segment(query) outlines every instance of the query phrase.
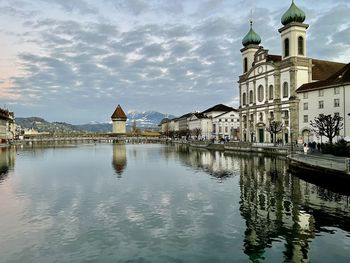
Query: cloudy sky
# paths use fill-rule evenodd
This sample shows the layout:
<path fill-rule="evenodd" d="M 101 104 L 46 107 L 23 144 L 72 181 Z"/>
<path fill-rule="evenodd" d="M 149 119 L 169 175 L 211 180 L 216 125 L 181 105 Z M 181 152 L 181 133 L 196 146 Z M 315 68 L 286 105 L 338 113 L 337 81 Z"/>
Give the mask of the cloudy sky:
<path fill-rule="evenodd" d="M 50 121 L 65 121 L 78 124 L 93 121 L 107 121 L 118 103 L 127 111 L 142 111 L 153 110 L 176 115 L 195 110 L 202 110 L 219 102 L 238 107 L 238 77 L 241 73 L 241 40 L 249 29 L 250 10 L 253 10 L 254 28 L 262 38 L 262 45 L 273 54 L 281 54 L 278 29 L 283 12 L 289 7 L 291 0 L 141 0 L 0 0 L 0 106 L 15 111 L 16 116 L 40 116 Z M 308 57 L 346 62 L 350 62 L 350 0 L 318 0 L 316 5 L 314 0 L 296 0 L 297 5 L 305 11 L 310 27 L 308 31 Z"/>

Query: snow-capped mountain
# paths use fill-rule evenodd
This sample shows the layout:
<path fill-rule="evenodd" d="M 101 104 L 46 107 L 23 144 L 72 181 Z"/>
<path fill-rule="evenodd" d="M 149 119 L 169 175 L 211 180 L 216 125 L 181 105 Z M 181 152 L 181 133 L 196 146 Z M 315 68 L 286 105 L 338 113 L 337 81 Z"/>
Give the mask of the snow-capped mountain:
<path fill-rule="evenodd" d="M 128 112 L 127 117 L 128 117 L 127 122 L 127 126 L 133 126 L 133 123 L 136 122 L 136 126 L 140 128 L 154 128 L 158 126 L 158 125 L 164 117 L 170 118 L 174 118 L 175 116 L 154 111 L 150 111 L 142 112 L 132 111 L 134 112 Z"/>

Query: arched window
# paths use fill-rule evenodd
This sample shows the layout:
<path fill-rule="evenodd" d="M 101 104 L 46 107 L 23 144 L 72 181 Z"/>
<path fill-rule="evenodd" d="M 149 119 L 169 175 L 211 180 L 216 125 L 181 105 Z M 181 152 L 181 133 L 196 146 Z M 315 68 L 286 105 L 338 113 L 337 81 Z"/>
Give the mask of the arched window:
<path fill-rule="evenodd" d="M 246 105 L 246 93 L 243 93 L 242 98 L 243 102 L 243 106 Z"/>
<path fill-rule="evenodd" d="M 287 98 L 289 95 L 288 83 L 286 82 L 284 82 L 283 87 L 283 98 Z"/>
<path fill-rule="evenodd" d="M 246 58 L 244 58 L 244 72 L 247 72 L 248 70 L 248 59 Z"/>
<path fill-rule="evenodd" d="M 253 93 L 252 89 L 249 93 L 249 103 L 252 104 L 253 104 L 254 99 L 253 97 Z"/>
<path fill-rule="evenodd" d="M 258 101 L 261 102 L 263 101 L 264 97 L 264 89 L 262 85 L 259 85 L 258 88 Z"/>
<path fill-rule="evenodd" d="M 302 36 L 299 36 L 298 39 L 298 54 L 300 55 L 304 55 L 304 40 Z"/>
<path fill-rule="evenodd" d="M 289 40 L 287 37 L 284 41 L 284 56 L 287 57 L 289 56 L 289 52 L 290 48 L 289 44 Z"/>
<path fill-rule="evenodd" d="M 274 92 L 273 85 L 270 85 L 269 88 L 269 100 L 273 100 L 274 94 L 273 95 Z"/>

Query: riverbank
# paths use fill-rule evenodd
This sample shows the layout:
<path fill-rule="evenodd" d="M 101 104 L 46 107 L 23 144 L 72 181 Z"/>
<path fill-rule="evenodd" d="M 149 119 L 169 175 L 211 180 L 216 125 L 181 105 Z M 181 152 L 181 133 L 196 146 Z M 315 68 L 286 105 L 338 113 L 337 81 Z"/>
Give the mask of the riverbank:
<path fill-rule="evenodd" d="M 242 142 L 230 142 L 221 144 L 202 141 L 194 141 L 190 142 L 182 141 L 174 141 L 174 143 L 190 145 L 190 147 L 231 152 L 258 153 L 268 155 L 285 156 L 289 161 L 291 171 L 304 177 L 310 177 L 309 180 L 321 180 L 326 181 L 335 180 L 335 183 L 342 181 L 350 181 L 350 175 L 346 170 L 345 157 L 338 157 L 331 155 L 323 154 L 318 152 L 310 153 L 306 155 L 302 153 L 302 147 L 294 145 L 280 146 L 275 146 L 271 144 L 248 143 Z"/>

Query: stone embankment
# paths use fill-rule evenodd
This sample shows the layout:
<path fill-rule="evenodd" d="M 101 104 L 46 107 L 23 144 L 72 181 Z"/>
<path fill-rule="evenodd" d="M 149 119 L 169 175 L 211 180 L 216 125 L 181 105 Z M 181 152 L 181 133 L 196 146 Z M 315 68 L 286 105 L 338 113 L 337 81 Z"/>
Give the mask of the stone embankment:
<path fill-rule="evenodd" d="M 302 147 L 294 145 L 280 146 L 275 146 L 272 144 L 268 144 L 236 142 L 227 142 L 222 144 L 216 143 L 211 143 L 207 141 L 189 141 L 191 142 L 181 141 L 174 141 L 174 143 L 186 144 L 192 147 L 209 149 L 210 150 L 217 150 L 237 152 L 256 153 L 260 153 L 270 155 L 277 155 L 286 156 L 290 162 L 290 170 L 298 173 L 310 176 L 316 176 L 316 179 L 345 179 L 350 181 L 350 176 L 349 171 L 346 166 L 346 162 L 347 158 L 343 157 L 338 157 L 331 155 L 327 155 L 317 152 L 306 154 L 302 153 Z"/>

